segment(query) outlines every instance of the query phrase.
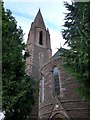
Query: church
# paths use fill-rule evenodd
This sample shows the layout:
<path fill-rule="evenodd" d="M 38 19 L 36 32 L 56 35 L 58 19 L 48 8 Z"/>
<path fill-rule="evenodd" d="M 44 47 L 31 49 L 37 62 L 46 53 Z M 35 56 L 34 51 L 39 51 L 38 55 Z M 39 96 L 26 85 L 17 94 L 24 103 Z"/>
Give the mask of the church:
<path fill-rule="evenodd" d="M 52 53 L 50 35 L 49 30 L 46 26 L 43 19 L 40 9 L 39 10 L 33 22 L 32 22 L 30 30 L 28 34 L 27 44 L 26 51 L 28 51 L 30 55 L 30 56 L 26 58 L 26 73 L 31 76 L 33 76 L 36 81 L 37 81 L 37 85 L 34 85 L 38 88 L 36 92 L 36 100 L 35 105 L 30 116 L 31 120 L 33 119 L 31 118 L 50 120 L 70 120 L 74 119 L 79 120 L 86 119 L 90 118 L 90 106 L 88 103 L 81 101 L 81 100 L 78 94 L 75 92 L 77 87 L 79 86 L 77 82 L 72 78 L 68 72 L 64 70 L 65 69 L 61 66 L 64 64 L 64 59 L 62 56 L 62 55 L 66 49 L 65 49 L 61 47 L 52 57 Z"/>

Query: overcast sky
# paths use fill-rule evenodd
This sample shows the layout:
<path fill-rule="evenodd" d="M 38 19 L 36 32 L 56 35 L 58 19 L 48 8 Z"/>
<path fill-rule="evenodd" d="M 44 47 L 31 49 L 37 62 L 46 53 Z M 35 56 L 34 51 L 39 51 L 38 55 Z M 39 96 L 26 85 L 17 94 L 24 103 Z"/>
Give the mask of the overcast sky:
<path fill-rule="evenodd" d="M 4 5 L 6 9 L 10 9 L 17 22 L 18 26 L 22 26 L 21 27 L 23 30 L 25 34 L 24 39 L 25 43 L 27 40 L 28 32 L 29 32 L 31 25 L 31 21 L 32 23 L 39 9 L 40 8 L 45 24 L 47 28 L 49 28 L 51 40 L 52 53 L 54 54 L 57 50 L 57 48 L 60 48 L 60 42 L 62 47 L 63 47 L 63 45 L 65 41 L 66 40 L 63 40 L 61 32 L 63 28 L 64 20 L 64 15 L 65 17 L 64 13 L 67 12 L 63 4 L 64 4 L 63 2 L 64 0 L 36 0 L 38 1 L 34 0 L 4 0 Z M 71 0 L 65 0 L 66 1 L 70 3 L 71 3 Z M 65 45 L 64 47 L 66 47 Z"/>

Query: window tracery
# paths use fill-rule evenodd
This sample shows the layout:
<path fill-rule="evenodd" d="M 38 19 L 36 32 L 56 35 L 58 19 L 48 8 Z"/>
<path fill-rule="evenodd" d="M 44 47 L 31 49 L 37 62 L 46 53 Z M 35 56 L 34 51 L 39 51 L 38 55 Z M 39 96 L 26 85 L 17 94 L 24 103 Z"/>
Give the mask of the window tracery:
<path fill-rule="evenodd" d="M 54 83 L 55 95 L 59 95 L 60 93 L 60 88 L 59 75 L 58 67 L 55 66 L 53 69 L 54 81 Z"/>

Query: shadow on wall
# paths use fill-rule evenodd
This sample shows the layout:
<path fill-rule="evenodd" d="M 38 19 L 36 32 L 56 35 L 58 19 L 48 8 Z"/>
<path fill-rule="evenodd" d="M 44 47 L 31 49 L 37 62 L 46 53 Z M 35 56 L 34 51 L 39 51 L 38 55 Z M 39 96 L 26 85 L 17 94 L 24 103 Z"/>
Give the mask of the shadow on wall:
<path fill-rule="evenodd" d="M 65 116 L 59 113 L 57 113 L 50 119 L 53 120 L 68 120 Z"/>

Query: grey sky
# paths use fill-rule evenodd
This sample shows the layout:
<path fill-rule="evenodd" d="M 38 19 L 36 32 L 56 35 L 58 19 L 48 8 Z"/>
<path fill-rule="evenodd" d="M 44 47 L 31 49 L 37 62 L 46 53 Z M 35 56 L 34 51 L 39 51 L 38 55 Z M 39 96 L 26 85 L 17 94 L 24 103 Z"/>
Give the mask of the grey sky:
<path fill-rule="evenodd" d="M 67 12 L 63 4 L 63 0 L 62 1 L 60 0 L 51 0 L 53 1 L 49 0 L 48 1 L 46 0 L 37 0 L 39 1 L 32 0 L 34 1 L 30 0 L 25 0 L 27 1 L 19 0 L 13 0 L 13 2 L 10 1 L 12 0 L 5 0 L 4 5 L 5 3 L 5 8 L 10 9 L 12 11 L 13 15 L 16 19 L 18 26 L 21 26 L 25 34 L 24 39 L 25 39 L 24 41 L 26 42 L 29 30 L 30 30 L 31 22 L 33 22 L 34 19 L 40 7 L 42 15 L 44 19 L 44 21 L 46 25 L 46 27 L 48 27 L 50 32 L 51 40 L 51 44 L 53 55 L 57 50 L 57 48 L 60 48 L 60 42 L 62 47 L 63 45 L 65 41 L 66 40 L 63 40 L 61 33 L 62 28 L 63 30 L 64 19 L 64 15 L 65 17 L 64 13 Z M 71 0 L 65 0 L 68 1 L 70 4 L 71 2 Z M 66 47 L 65 45 L 64 47 Z"/>

